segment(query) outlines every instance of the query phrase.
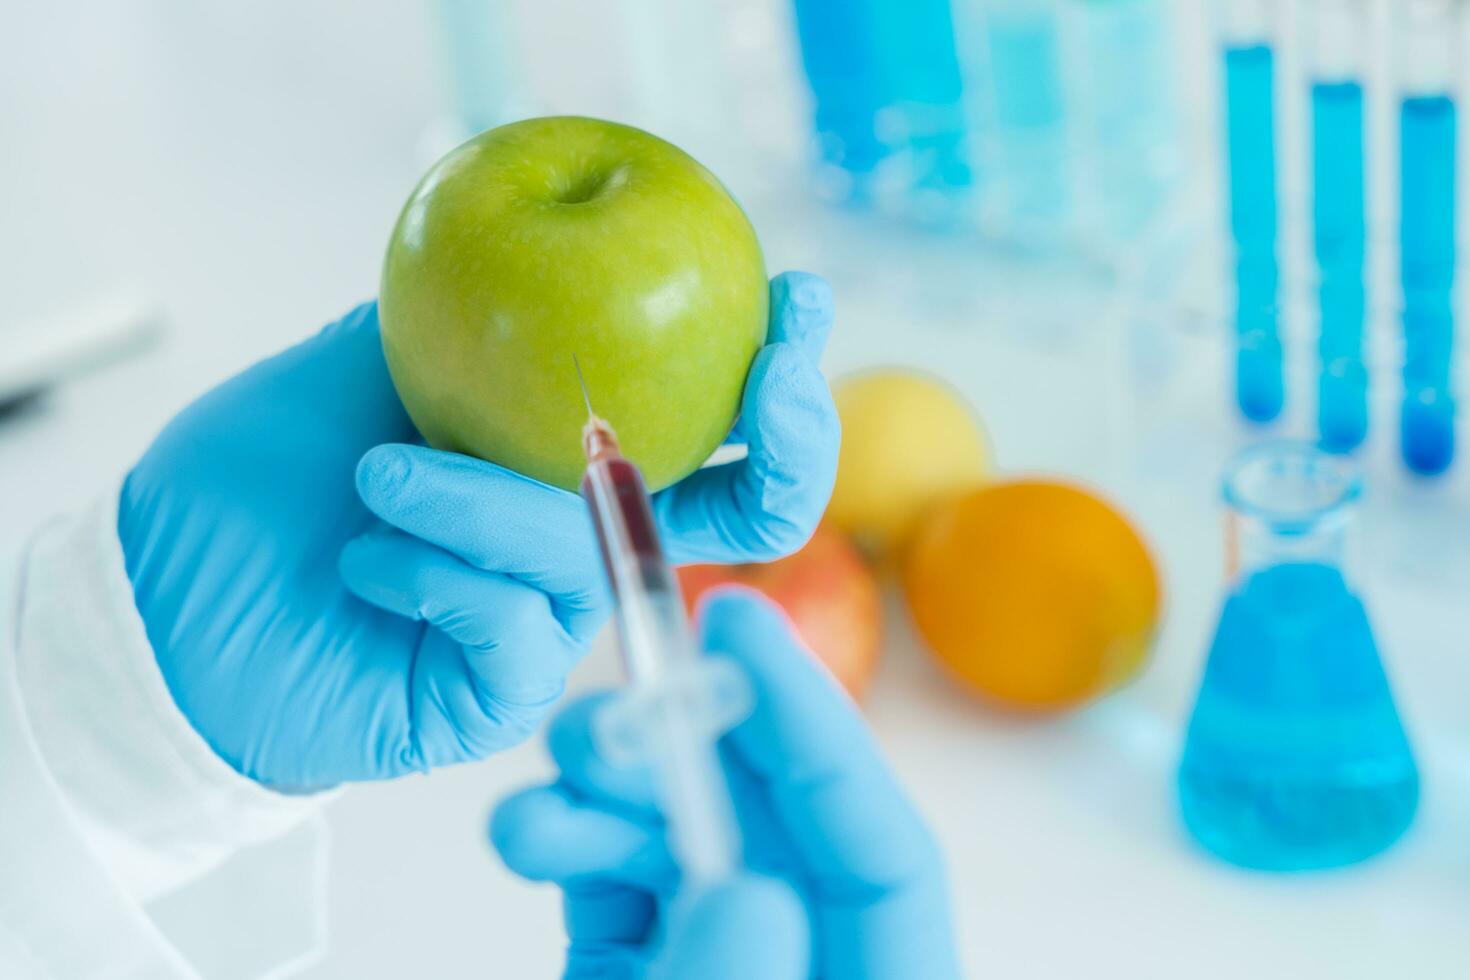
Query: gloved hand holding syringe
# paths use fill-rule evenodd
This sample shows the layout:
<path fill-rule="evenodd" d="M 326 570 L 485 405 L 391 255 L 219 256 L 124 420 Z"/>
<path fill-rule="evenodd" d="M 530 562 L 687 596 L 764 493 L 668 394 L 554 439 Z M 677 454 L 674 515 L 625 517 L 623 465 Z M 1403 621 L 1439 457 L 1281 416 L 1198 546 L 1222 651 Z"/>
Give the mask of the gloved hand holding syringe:
<path fill-rule="evenodd" d="M 718 739 L 749 712 L 752 702 L 747 680 L 731 663 L 703 658 L 697 649 L 687 622 L 678 583 L 660 544 L 646 487 L 638 468 L 622 455 L 611 426 L 594 413 L 581 369 L 574 356 L 574 364 L 589 416 L 581 437 L 587 465 L 580 489 L 590 508 L 613 597 L 628 687 L 597 716 L 592 729 L 598 750 L 612 765 L 650 765 L 670 833 L 670 845 L 688 884 L 709 885 L 729 876 L 739 864 L 740 841 L 729 791 L 715 750 Z"/>

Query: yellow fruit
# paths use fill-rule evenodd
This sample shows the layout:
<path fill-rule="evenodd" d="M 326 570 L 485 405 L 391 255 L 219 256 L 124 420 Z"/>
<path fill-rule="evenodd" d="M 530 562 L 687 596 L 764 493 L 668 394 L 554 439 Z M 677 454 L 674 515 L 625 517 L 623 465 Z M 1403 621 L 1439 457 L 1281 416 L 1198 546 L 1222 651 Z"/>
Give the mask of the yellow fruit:
<path fill-rule="evenodd" d="M 903 586 L 915 624 L 938 660 L 971 689 L 1013 708 L 1044 711 L 1068 708 L 1118 687 L 1139 672 L 1153 643 L 1161 604 L 1158 574 L 1145 545 L 1125 518 L 1093 494 L 1068 485 L 1040 480 L 995 484 L 947 501 L 926 517 L 906 559 Z"/>
<path fill-rule="evenodd" d="M 827 514 L 829 522 L 849 534 L 867 553 L 882 560 L 900 550 L 922 513 L 938 501 L 983 482 L 990 466 L 987 442 L 979 419 L 959 395 L 934 377 L 905 369 L 881 369 L 842 379 L 833 392 L 843 431 L 837 479 Z"/>

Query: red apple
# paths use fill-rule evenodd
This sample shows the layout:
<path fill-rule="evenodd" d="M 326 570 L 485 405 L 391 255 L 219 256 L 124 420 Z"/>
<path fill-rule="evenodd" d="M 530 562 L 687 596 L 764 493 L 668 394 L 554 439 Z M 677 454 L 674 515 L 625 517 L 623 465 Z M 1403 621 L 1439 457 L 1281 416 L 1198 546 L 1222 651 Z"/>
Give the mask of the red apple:
<path fill-rule="evenodd" d="M 852 544 L 842 534 L 823 525 L 804 548 L 787 558 L 768 563 L 731 566 L 715 565 L 689 565 L 678 570 L 686 604 L 692 612 L 702 594 L 721 585 L 741 585 L 761 592 L 784 610 L 804 643 L 855 699 L 861 699 L 874 672 L 881 652 L 882 612 L 879 588 L 874 576 Z"/>

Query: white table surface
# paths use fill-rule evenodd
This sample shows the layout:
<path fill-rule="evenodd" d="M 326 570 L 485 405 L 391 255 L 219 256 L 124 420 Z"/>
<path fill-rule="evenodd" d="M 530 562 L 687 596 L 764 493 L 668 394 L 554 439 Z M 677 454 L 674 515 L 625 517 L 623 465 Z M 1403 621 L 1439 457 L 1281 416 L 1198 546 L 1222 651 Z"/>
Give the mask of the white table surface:
<path fill-rule="evenodd" d="M 994 714 L 957 694 L 914 644 L 900 608 L 892 608 L 889 649 L 867 711 L 885 746 L 942 840 L 951 863 L 960 944 L 975 977 L 1445 977 L 1470 975 L 1470 664 L 1462 584 L 1470 574 L 1470 532 L 1464 475 L 1427 490 L 1400 478 L 1380 445 L 1370 465 L 1380 492 L 1364 521 L 1370 559 L 1363 580 L 1426 778 L 1420 820 L 1387 856 L 1341 873 L 1279 878 L 1239 872 L 1202 856 L 1181 832 L 1173 809 L 1172 770 L 1219 593 L 1220 539 L 1214 477 L 1229 448 L 1243 439 L 1224 414 L 1223 367 L 1209 343 L 1182 344 L 1180 377 L 1164 396 L 1143 395 L 1097 295 L 1079 289 L 1073 325 L 1039 333 L 984 291 L 1001 279 L 996 262 L 944 253 L 921 239 L 854 230 L 852 222 L 758 192 L 748 199 L 773 266 L 827 272 L 837 287 L 841 322 L 826 364 L 832 372 L 887 359 L 940 371 L 981 407 L 1008 469 L 1072 474 L 1100 486 L 1134 513 L 1154 544 L 1168 582 L 1169 612 L 1152 666 L 1137 683 L 1099 705 L 1057 721 L 1021 721 Z M 148 289 L 168 310 L 174 330 L 158 352 L 69 385 L 0 423 L 0 557 L 6 559 L 45 514 L 80 505 L 115 481 L 163 422 L 195 394 L 258 357 L 304 336 L 373 291 L 386 232 L 422 165 L 418 141 L 439 103 L 425 20 L 417 5 L 351 3 L 212 5 L 140 0 L 131 4 L 28 4 L 10 12 L 0 43 L 0 266 L 4 271 L 0 314 L 55 308 L 115 284 Z M 556 893 L 514 880 L 486 848 L 483 829 L 493 799 L 547 773 L 540 745 L 531 744 L 483 763 L 351 791 L 332 806 L 331 950 L 311 978 L 552 976 L 561 961 Z M 577 688 L 610 676 L 605 648 L 576 675 Z M 596 41 L 563 22 L 556 26 L 584 48 Z M 589 95 L 591 111 L 616 111 Z"/>

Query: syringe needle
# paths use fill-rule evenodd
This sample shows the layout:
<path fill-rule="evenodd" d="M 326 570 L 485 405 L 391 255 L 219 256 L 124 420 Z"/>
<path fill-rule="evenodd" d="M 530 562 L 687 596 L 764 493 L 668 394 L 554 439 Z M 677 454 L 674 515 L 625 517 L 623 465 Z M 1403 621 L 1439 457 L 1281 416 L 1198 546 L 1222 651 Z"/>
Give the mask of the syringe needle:
<path fill-rule="evenodd" d="M 582 433 L 583 452 L 589 463 L 618 455 L 619 449 L 616 438 L 609 424 L 593 412 L 586 383 L 577 356 L 573 353 L 572 358 L 588 414 Z"/>
<path fill-rule="evenodd" d="M 574 352 L 572 358 L 585 404 L 587 409 L 589 420 L 596 417 L 590 404 L 590 398 L 583 373 L 578 358 Z"/>

